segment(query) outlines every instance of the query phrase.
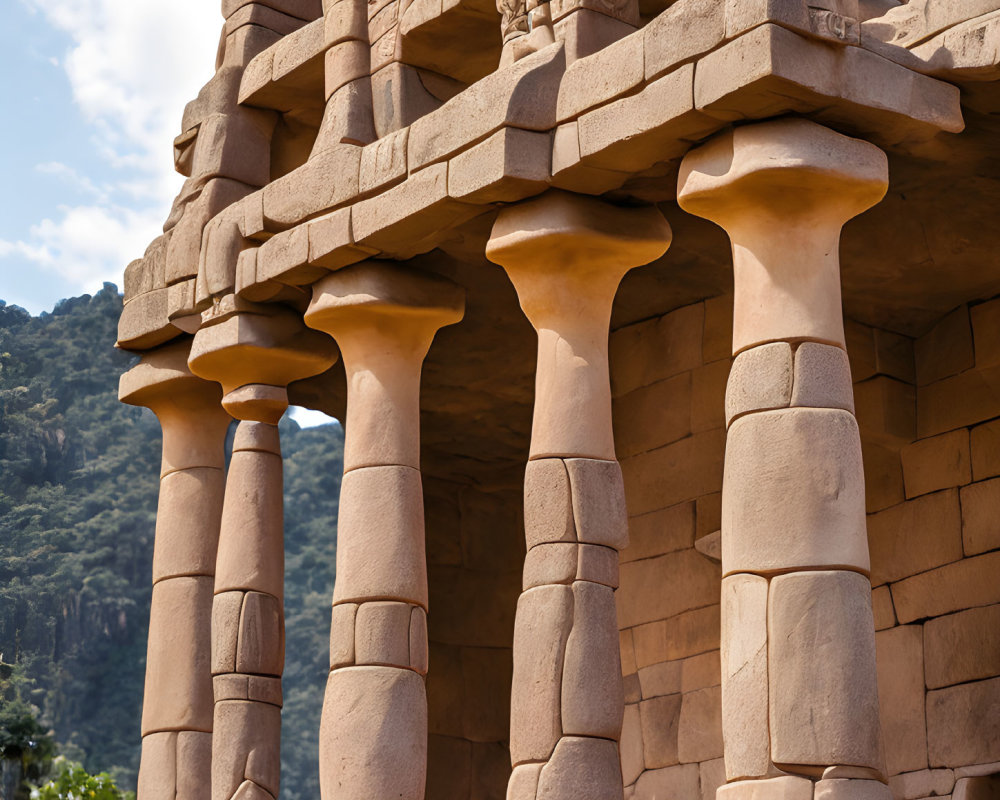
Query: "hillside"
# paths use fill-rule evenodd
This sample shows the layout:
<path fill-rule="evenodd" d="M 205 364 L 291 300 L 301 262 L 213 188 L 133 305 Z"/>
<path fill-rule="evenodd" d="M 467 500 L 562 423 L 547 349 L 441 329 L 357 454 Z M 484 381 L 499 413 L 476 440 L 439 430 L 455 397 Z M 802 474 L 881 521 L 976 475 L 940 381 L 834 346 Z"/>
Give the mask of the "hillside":
<path fill-rule="evenodd" d="M 121 299 L 115 286 L 106 283 L 101 293 L 61 301 L 51 313 L 33 317 L 20 308 L 0 303 L 0 661 L 15 664 L 31 686 L 29 697 L 65 754 L 82 760 L 91 771 L 110 770 L 126 788 L 134 788 L 139 749 L 139 733 L 160 443 L 159 426 L 151 412 L 117 403 L 117 378 L 136 358 L 113 347 Z M 342 431 L 336 424 L 304 430 L 287 418 L 281 425 L 285 457 L 287 658 L 284 691 L 282 800 L 317 798 L 316 741 L 328 655 L 329 608 L 334 572 L 336 511 L 342 462 Z"/>

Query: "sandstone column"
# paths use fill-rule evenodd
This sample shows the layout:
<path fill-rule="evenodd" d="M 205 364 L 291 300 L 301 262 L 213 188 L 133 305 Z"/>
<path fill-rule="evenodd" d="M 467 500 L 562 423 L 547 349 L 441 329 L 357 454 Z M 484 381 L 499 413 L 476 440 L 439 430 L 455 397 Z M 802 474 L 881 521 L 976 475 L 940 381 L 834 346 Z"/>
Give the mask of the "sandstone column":
<path fill-rule="evenodd" d="M 217 385 L 194 377 L 186 367 L 190 341 L 169 345 L 144 355 L 140 363 L 121 377 L 119 395 L 122 402 L 150 408 L 159 418 L 163 434 L 161 475 L 153 559 L 153 581 L 142 722 L 142 751 L 138 789 L 140 800 L 172 800 L 176 796 L 200 800 L 209 800 L 213 710 L 209 636 L 215 566 L 224 485 L 224 441 L 230 419 L 220 406 L 221 394 Z"/>
<path fill-rule="evenodd" d="M 322 800 L 423 800 L 426 777 L 427 711 L 424 677 L 427 671 L 427 584 L 422 487 L 419 466 L 419 395 L 422 364 L 438 328 L 458 322 L 464 314 L 464 291 L 450 281 L 386 262 L 368 261 L 333 273 L 315 285 L 305 323 L 335 337 L 343 355 L 348 391 L 344 469 L 338 519 L 337 574 L 333 599 L 330 666 L 320 730 L 320 779 Z"/>
<path fill-rule="evenodd" d="M 839 241 L 842 224 L 879 201 L 887 189 L 887 157 L 876 147 L 804 120 L 788 119 L 736 128 L 686 155 L 679 175 L 679 203 L 684 210 L 719 223 L 730 235 L 735 259 L 734 363 L 725 396 L 728 434 L 723 497 L 722 544 L 723 579 L 722 600 L 723 723 L 728 784 L 719 790 L 719 798 L 809 797 L 816 779 L 815 797 L 888 798 L 881 753 L 861 450 L 844 336 L 840 294 Z"/>
<path fill-rule="evenodd" d="M 203 315 L 203 327 L 196 333 L 189 362 L 192 372 L 223 384 L 223 407 L 239 421 L 225 490 L 211 621 L 211 669 L 214 687 L 214 733 L 211 782 L 213 800 L 266 800 L 279 797 L 281 677 L 284 662 L 282 465 L 277 424 L 288 405 L 286 386 L 292 381 L 320 373 L 335 363 L 336 350 L 328 338 L 305 329 L 291 310 L 238 304 L 231 296 Z"/>
<path fill-rule="evenodd" d="M 623 484 L 613 442 L 607 348 L 612 303 L 619 283 L 628 270 L 660 257 L 669 246 L 670 228 L 655 208 L 619 208 L 595 199 L 554 191 L 499 212 L 486 252 L 488 258 L 504 267 L 517 290 L 522 308 L 538 334 L 536 389 L 530 456 L 525 475 L 525 530 L 528 550 L 515 623 L 510 747 L 513 770 L 507 800 L 610 800 L 623 794 L 618 745 L 624 709 L 614 591 L 618 584 L 618 552 L 627 545 L 628 533 Z"/>

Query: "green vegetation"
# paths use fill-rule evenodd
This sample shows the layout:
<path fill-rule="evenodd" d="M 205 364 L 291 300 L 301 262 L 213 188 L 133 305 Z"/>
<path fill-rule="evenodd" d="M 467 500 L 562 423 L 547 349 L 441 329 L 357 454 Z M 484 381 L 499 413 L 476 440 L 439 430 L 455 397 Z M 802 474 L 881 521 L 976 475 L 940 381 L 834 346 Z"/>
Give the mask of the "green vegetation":
<path fill-rule="evenodd" d="M 66 761 L 60 757 L 59 772 L 58 776 L 31 792 L 31 800 L 126 800 L 134 800 L 134 792 L 122 792 L 108 773 L 103 772 L 96 775 L 89 774 L 81 765 Z"/>
<path fill-rule="evenodd" d="M 16 665 L 21 682 L 20 702 L 35 709 L 42 730 L 50 731 L 62 754 L 91 773 L 107 772 L 122 789 L 134 789 L 138 764 L 140 719 L 160 446 L 159 426 L 151 412 L 117 403 L 117 381 L 136 357 L 113 348 L 121 301 L 116 288 L 108 283 L 99 294 L 62 301 L 51 313 L 36 317 L 0 301 L 0 662 Z M 342 464 L 342 432 L 335 424 L 304 430 L 286 418 L 281 425 L 285 461 L 287 654 L 284 687 L 282 800 L 313 800 L 318 794 L 316 735 L 327 669 L 330 599 L 334 574 L 336 510 Z M 0 696 L 0 736 L 8 714 L 15 714 L 14 699 Z"/>

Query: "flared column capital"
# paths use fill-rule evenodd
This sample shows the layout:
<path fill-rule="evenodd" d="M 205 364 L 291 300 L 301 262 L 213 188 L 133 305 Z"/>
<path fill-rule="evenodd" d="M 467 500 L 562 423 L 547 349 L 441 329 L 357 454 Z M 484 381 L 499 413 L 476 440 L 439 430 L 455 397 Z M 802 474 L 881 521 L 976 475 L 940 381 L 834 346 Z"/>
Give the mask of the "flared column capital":
<path fill-rule="evenodd" d="M 801 118 L 786 118 L 730 129 L 689 152 L 682 161 L 678 181 L 678 203 L 686 212 L 714 221 L 731 233 L 765 224 L 761 218 L 783 218 L 818 217 L 831 224 L 841 225 L 879 202 L 888 188 L 888 162 L 884 152 L 871 143 L 843 135 L 829 128 Z"/>
<path fill-rule="evenodd" d="M 504 268 L 515 287 L 522 309 L 538 333 L 538 357 L 530 458 L 577 457 L 615 460 L 611 418 L 611 400 L 608 376 L 608 337 L 612 305 L 621 280 L 630 269 L 650 262 L 665 254 L 671 240 L 671 229 L 656 207 L 621 207 L 593 198 L 552 190 L 538 197 L 500 210 L 485 251 L 488 258 Z"/>
<path fill-rule="evenodd" d="M 163 433 L 161 475 L 185 469 L 201 467 L 224 468 L 223 438 L 231 418 L 221 407 L 222 393 L 218 383 L 204 380 L 192 374 L 187 365 L 191 344 L 190 340 L 183 340 L 144 354 L 138 364 L 121 376 L 119 384 L 119 399 L 122 403 L 150 408 L 158 417 Z"/>
<path fill-rule="evenodd" d="M 788 118 L 731 129 L 688 153 L 682 162 L 678 182 L 678 201 L 681 209 L 719 224 L 730 236 L 733 251 L 735 293 L 733 351 L 739 353 L 754 346 L 777 341 L 811 341 L 845 347 L 841 302 L 839 251 L 841 229 L 846 221 L 875 205 L 884 195 L 888 185 L 887 158 L 879 148 L 804 119 Z"/>
<path fill-rule="evenodd" d="M 650 263 L 664 254 L 671 243 L 671 231 L 668 223 L 655 207 L 621 207 L 593 198 L 551 189 L 541 196 L 501 209 L 486 247 L 487 258 L 505 269 L 517 289 L 522 308 L 536 329 L 575 316 L 584 317 L 596 328 L 607 327 L 611 305 L 620 280 L 632 268 Z M 598 308 L 607 312 L 593 315 Z"/>
<path fill-rule="evenodd" d="M 328 338 L 306 328 L 297 312 L 280 306 L 249 304 L 230 295 L 215 307 L 203 313 L 203 322 L 192 343 L 188 366 L 195 375 L 221 384 L 223 392 L 222 405 L 235 418 L 276 424 L 288 405 L 287 384 L 321 373 L 334 364 L 339 355 L 333 342 Z"/>
<path fill-rule="evenodd" d="M 458 323 L 464 317 L 465 289 L 444 278 L 390 262 L 370 260 L 339 270 L 314 285 L 312 301 L 304 317 L 307 325 L 333 336 L 342 350 L 348 385 L 348 403 L 344 460 L 345 472 L 362 467 L 398 465 L 419 468 L 419 385 L 423 361 L 439 328 Z"/>

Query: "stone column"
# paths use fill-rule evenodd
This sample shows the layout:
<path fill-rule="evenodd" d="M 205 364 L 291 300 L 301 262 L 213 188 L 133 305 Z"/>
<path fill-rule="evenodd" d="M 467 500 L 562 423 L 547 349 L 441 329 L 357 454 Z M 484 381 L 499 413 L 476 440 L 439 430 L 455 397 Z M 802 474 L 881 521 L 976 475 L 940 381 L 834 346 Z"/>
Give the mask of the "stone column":
<path fill-rule="evenodd" d="M 810 797 L 815 797 L 888 798 L 881 749 L 861 450 L 842 320 L 838 243 L 843 224 L 879 201 L 887 189 L 887 159 L 879 148 L 799 118 L 737 127 L 686 155 L 679 176 L 679 204 L 688 212 L 715 221 L 730 234 L 734 257 L 735 289 L 733 351 L 735 355 L 726 395 L 728 433 L 722 510 L 722 656 L 723 724 L 728 785 L 719 790 L 719 798 Z"/>
<path fill-rule="evenodd" d="M 223 407 L 239 421 L 225 489 L 211 622 L 211 670 L 214 688 L 214 734 L 211 783 L 213 800 L 268 800 L 279 795 L 281 679 L 284 660 L 282 462 L 277 424 L 288 405 L 286 386 L 292 381 L 320 373 L 333 364 L 337 353 L 330 339 L 305 329 L 297 315 L 287 309 L 246 306 L 237 310 L 232 298 L 203 315 L 203 327 L 196 333 L 189 362 L 192 372 L 223 384 Z"/>
<path fill-rule="evenodd" d="M 423 800 L 425 787 L 427 748 L 427 708 L 424 678 L 427 671 L 427 584 L 422 487 L 419 466 L 419 395 L 422 364 L 438 328 L 458 322 L 464 314 L 464 291 L 450 281 L 386 262 L 369 261 L 338 271 L 315 284 L 305 323 L 333 336 L 342 350 L 348 386 L 344 471 L 339 508 L 336 577 L 333 601 L 329 675 L 322 714 L 320 736 L 320 784 L 322 800 Z"/>
<path fill-rule="evenodd" d="M 530 456 L 525 475 L 525 528 L 527 553 L 515 624 L 510 748 L 513 769 L 507 800 L 610 800 L 623 795 L 618 745 L 623 717 L 623 694 L 614 591 L 618 584 L 619 551 L 627 545 L 628 533 L 622 476 L 613 445 L 608 357 L 608 336 L 612 304 L 620 281 L 628 270 L 661 257 L 670 243 L 670 228 L 653 207 L 624 209 L 590 198 L 555 191 L 500 211 L 486 250 L 487 257 L 505 268 L 518 293 L 522 309 L 538 333 L 536 389 Z"/>
<path fill-rule="evenodd" d="M 217 385 L 194 377 L 186 367 L 190 342 L 185 340 L 143 355 L 141 362 L 121 377 L 119 395 L 121 402 L 150 408 L 158 417 L 162 430 L 162 462 L 153 559 L 153 580 L 142 723 L 142 746 L 138 790 L 140 800 L 172 800 L 176 796 L 200 800 L 209 799 L 213 711 L 209 637 L 215 565 L 224 487 L 224 441 L 230 419 L 220 406 L 221 394 Z"/>

